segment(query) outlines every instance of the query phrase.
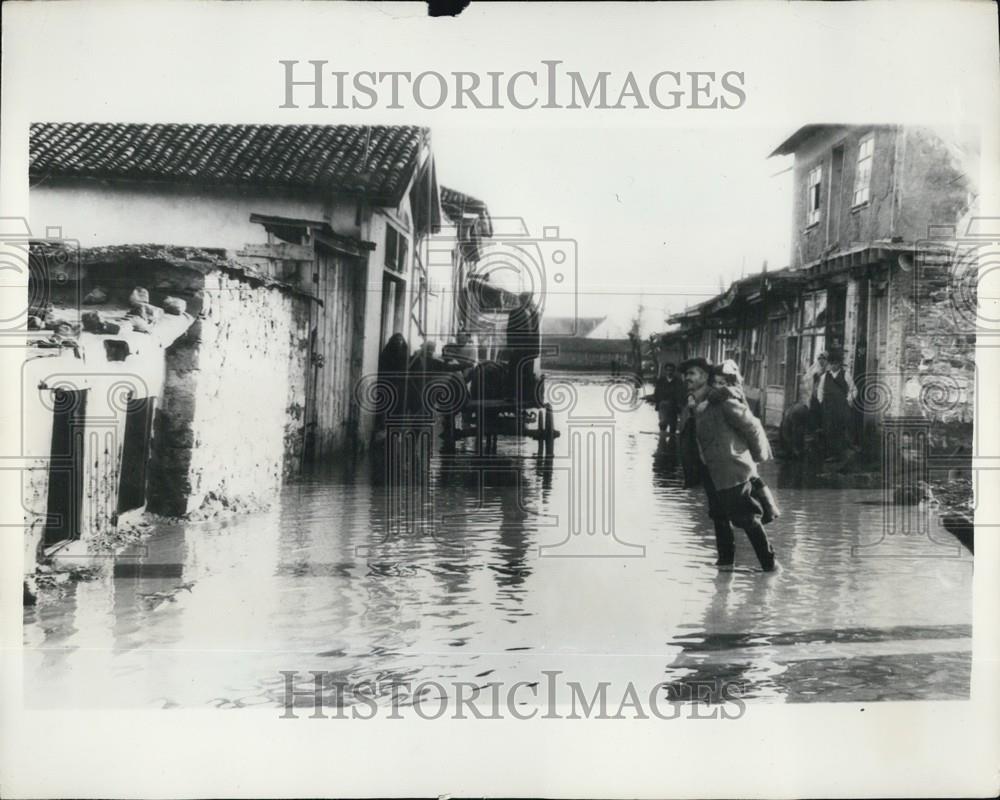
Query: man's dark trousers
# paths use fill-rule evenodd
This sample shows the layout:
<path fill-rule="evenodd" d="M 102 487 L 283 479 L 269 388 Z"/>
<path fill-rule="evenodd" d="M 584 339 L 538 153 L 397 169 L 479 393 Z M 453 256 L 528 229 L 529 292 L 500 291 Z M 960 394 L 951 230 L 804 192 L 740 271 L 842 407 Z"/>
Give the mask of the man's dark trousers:
<path fill-rule="evenodd" d="M 720 566 L 734 563 L 735 549 L 733 522 L 745 531 L 762 568 L 771 570 L 774 565 L 774 554 L 760 520 L 762 510 L 756 500 L 750 495 L 751 488 L 748 481 L 742 485 L 721 490 L 716 489 L 707 468 L 702 464 L 701 476 L 709 507 L 709 514 L 713 520 Z"/>

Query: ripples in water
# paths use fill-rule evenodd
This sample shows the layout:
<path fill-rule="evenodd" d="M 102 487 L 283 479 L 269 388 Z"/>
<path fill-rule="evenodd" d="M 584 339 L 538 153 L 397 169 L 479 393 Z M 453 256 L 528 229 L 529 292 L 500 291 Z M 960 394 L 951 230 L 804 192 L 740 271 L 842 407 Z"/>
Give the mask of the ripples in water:
<path fill-rule="evenodd" d="M 740 681 L 748 698 L 787 700 L 931 697 L 967 694 L 971 613 L 971 561 L 947 536 L 886 534 L 883 506 L 877 491 L 788 488 L 774 470 L 766 474 L 777 488 L 784 515 L 767 529 L 783 569 L 770 577 L 758 572 L 749 545 L 737 530 L 737 568 L 725 573 L 714 568 L 714 538 L 701 493 L 683 489 L 675 455 L 659 443 L 650 407 L 617 413 L 612 440 L 613 474 L 595 473 L 595 485 L 613 499 L 614 533 L 622 544 L 597 558 L 562 557 L 578 539 L 603 547 L 600 533 L 570 537 L 575 513 L 589 513 L 569 467 L 570 420 L 561 418 L 555 458 L 536 457 L 533 444 L 502 441 L 500 454 L 483 462 L 461 451 L 453 460 L 431 459 L 417 497 L 402 496 L 374 457 L 289 485 L 274 510 L 215 524 L 167 525 L 150 540 L 124 553 L 96 581 L 73 584 L 25 612 L 26 694 L 34 706 L 249 706 L 282 704 L 287 670 L 310 682 L 309 670 L 323 670 L 332 682 L 449 680 L 534 681 L 545 670 L 562 670 L 569 679 L 683 686 L 702 681 Z M 606 412 L 604 384 L 579 384 L 577 413 Z"/>

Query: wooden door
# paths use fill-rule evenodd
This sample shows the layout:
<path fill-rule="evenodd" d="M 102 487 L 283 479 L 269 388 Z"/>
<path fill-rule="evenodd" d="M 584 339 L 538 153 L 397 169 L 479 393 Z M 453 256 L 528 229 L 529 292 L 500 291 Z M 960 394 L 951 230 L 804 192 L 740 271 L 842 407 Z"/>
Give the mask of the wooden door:
<path fill-rule="evenodd" d="M 354 398 L 355 386 L 360 377 L 363 350 L 365 287 L 363 266 L 359 259 L 317 247 L 317 294 L 323 305 L 317 308 L 314 326 L 312 376 L 309 398 L 312 412 L 310 457 L 316 461 L 326 461 L 353 445 L 358 422 L 358 411 Z"/>
<path fill-rule="evenodd" d="M 149 460 L 155 397 L 129 399 L 126 409 L 126 417 L 122 449 L 118 496 L 118 513 L 142 507 L 146 502 L 146 485 L 147 465 Z"/>

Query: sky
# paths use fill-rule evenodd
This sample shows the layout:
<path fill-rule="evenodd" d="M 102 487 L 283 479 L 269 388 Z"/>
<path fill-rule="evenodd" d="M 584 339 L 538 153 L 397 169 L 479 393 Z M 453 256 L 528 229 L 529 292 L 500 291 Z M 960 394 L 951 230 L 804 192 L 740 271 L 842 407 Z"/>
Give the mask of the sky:
<path fill-rule="evenodd" d="M 766 259 L 770 270 L 788 265 L 791 211 L 791 157 L 766 157 L 792 130 L 756 128 L 743 130 L 707 129 L 595 128 L 531 129 L 500 128 L 471 131 L 435 126 L 431 134 L 440 183 L 486 201 L 493 218 L 522 217 L 531 237 L 541 238 L 544 226 L 558 226 L 560 239 L 575 240 L 577 253 L 576 292 L 580 316 L 609 316 L 609 321 L 627 328 L 639 305 L 644 305 L 643 333 L 665 329 L 665 317 L 718 293 L 721 285 L 760 270 Z M 557 287 L 551 279 L 546 281 L 546 313 L 559 316 L 574 314 L 569 280 Z M 504 237 L 498 233 L 494 240 L 503 248 Z"/>

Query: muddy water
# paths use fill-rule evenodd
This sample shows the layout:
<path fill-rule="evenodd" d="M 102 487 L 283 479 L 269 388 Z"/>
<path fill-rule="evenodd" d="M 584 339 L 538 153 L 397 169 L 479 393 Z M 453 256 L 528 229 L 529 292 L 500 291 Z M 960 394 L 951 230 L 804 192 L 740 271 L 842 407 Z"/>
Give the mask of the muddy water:
<path fill-rule="evenodd" d="M 283 705 L 288 670 L 299 688 L 313 684 L 309 670 L 325 671 L 329 680 L 427 685 L 423 682 L 545 682 L 544 671 L 561 671 L 561 680 L 643 687 L 708 685 L 714 700 L 728 681 L 746 698 L 776 702 L 959 698 L 969 695 L 972 561 L 924 509 L 887 519 L 879 491 L 797 489 L 773 468 L 765 474 L 776 489 L 784 515 L 768 528 L 782 569 L 770 576 L 759 572 L 748 544 L 737 530 L 737 569 L 721 573 L 715 565 L 714 539 L 701 492 L 684 490 L 669 450 L 658 440 L 654 410 L 609 399 L 606 380 L 573 381 L 576 405 L 557 414 L 561 435 L 552 458 L 538 456 L 533 443 L 501 439 L 499 454 L 485 461 L 464 450 L 447 462 L 435 455 L 417 493 L 401 491 L 399 477 L 373 457 L 288 487 L 271 512 L 222 521 L 161 527 L 151 539 L 111 560 L 98 579 L 67 585 L 24 613 L 26 702 L 35 707 L 239 707 Z"/>

